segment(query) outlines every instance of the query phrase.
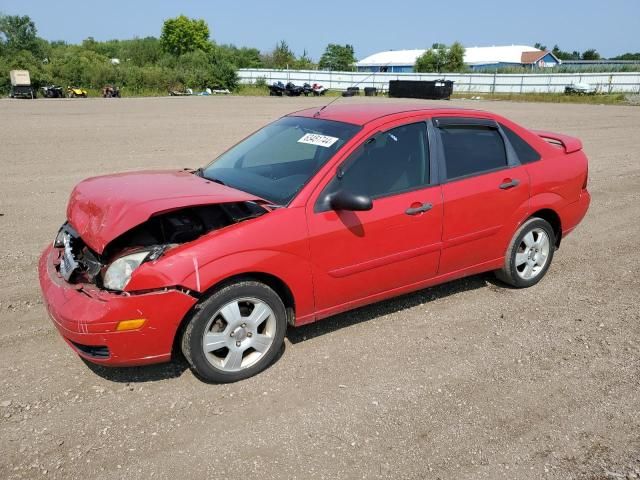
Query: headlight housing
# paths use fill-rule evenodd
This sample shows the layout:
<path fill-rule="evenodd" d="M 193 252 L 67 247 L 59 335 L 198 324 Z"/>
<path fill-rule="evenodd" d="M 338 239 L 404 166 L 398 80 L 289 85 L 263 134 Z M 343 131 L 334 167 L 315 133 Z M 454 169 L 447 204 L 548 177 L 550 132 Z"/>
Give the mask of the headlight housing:
<path fill-rule="evenodd" d="M 134 271 L 152 255 L 153 250 L 143 250 L 137 252 L 122 256 L 111 263 L 104 274 L 103 282 L 103 286 L 108 289 L 113 290 L 122 291 L 129 282 Z"/>

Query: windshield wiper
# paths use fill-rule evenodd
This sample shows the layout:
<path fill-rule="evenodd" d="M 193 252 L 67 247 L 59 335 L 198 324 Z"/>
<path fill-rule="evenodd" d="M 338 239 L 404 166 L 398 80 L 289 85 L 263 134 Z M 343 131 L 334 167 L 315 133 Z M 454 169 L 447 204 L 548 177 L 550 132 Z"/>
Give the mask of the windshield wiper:
<path fill-rule="evenodd" d="M 217 183 L 221 185 L 226 186 L 226 183 L 219 179 L 212 177 L 204 177 L 203 175 L 203 178 L 212 182 Z"/>
<path fill-rule="evenodd" d="M 206 180 L 226 186 L 226 183 L 221 180 L 214 177 L 209 177 L 204 175 L 204 168 L 201 167 L 193 171 L 193 174 L 202 178 Z"/>

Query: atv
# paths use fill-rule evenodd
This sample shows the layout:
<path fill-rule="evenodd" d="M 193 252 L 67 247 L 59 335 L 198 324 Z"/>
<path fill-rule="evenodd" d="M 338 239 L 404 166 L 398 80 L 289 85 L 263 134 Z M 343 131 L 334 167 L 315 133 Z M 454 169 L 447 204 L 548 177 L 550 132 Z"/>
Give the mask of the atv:
<path fill-rule="evenodd" d="M 278 81 L 273 83 L 273 84 L 269 86 L 269 95 L 272 96 L 282 96 L 285 91 L 285 85 L 280 81 Z"/>
<path fill-rule="evenodd" d="M 300 96 L 303 92 L 303 87 L 295 85 L 293 82 L 288 82 L 285 87 L 285 94 L 288 96 Z"/>
<path fill-rule="evenodd" d="M 105 85 L 102 90 L 102 94 L 103 98 L 120 98 L 121 96 L 120 89 L 117 87 L 113 85 Z"/>
<path fill-rule="evenodd" d="M 69 98 L 77 98 L 75 97 L 87 98 L 87 91 L 81 88 L 68 86 L 66 91 L 68 99 Z"/>
<path fill-rule="evenodd" d="M 48 98 L 65 98 L 65 93 L 63 88 L 59 86 L 51 85 L 41 87 L 43 97 Z"/>

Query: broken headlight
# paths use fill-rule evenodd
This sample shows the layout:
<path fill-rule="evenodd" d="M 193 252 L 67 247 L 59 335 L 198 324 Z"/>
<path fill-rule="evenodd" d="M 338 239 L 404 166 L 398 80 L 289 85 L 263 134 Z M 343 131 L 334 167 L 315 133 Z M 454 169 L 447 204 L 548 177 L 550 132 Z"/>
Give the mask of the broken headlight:
<path fill-rule="evenodd" d="M 129 282 L 134 271 L 144 262 L 158 259 L 165 251 L 173 245 L 162 245 L 138 251 L 121 256 L 112 262 L 108 267 L 103 278 L 103 286 L 108 289 L 112 290 L 123 291 L 126 286 Z"/>
<path fill-rule="evenodd" d="M 144 250 L 120 257 L 110 264 L 105 273 L 103 281 L 104 287 L 108 289 L 122 291 L 129 282 L 134 271 L 149 257 L 152 252 L 149 250 Z"/>

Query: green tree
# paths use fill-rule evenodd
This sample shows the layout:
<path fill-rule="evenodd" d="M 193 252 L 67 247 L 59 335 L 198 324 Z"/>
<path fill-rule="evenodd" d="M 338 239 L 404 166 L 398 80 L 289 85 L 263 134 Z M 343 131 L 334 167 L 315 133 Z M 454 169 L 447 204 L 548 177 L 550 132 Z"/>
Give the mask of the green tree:
<path fill-rule="evenodd" d="M 539 42 L 538 42 L 534 44 L 534 48 L 537 48 L 539 50 L 545 51 L 547 50 L 547 46 Z"/>
<path fill-rule="evenodd" d="M 446 62 L 445 67 L 447 72 L 459 72 L 464 71 L 465 67 L 464 60 L 465 49 L 460 42 L 454 42 L 449 48 L 447 52 L 446 58 Z"/>
<path fill-rule="evenodd" d="M 34 22 L 27 16 L 18 16 L 0 15 L 0 41 L 3 51 L 10 52 L 17 52 L 23 50 L 29 51 L 35 55 L 40 55 L 39 42 L 37 36 L 37 30 Z"/>
<path fill-rule="evenodd" d="M 598 60 L 601 58 L 599 53 L 594 49 L 588 49 L 582 53 L 581 58 L 584 60 Z"/>
<path fill-rule="evenodd" d="M 419 57 L 418 57 L 414 66 L 414 71 L 419 72 L 459 72 L 465 70 L 464 59 L 465 49 L 459 42 L 454 42 L 448 49 L 446 45 L 438 43 L 434 44 L 435 48 L 431 48 L 427 50 Z"/>
<path fill-rule="evenodd" d="M 225 60 L 233 64 L 238 68 L 260 68 L 264 66 L 262 60 L 259 49 L 251 48 L 243 47 L 239 48 L 234 45 L 217 45 L 213 48 L 221 56 L 225 58 Z"/>
<path fill-rule="evenodd" d="M 320 69 L 340 71 L 346 71 L 353 70 L 353 65 L 356 61 L 353 45 L 347 44 L 343 45 L 333 44 L 328 44 L 325 51 L 321 57 L 318 65 Z"/>
<path fill-rule="evenodd" d="M 163 51 L 159 39 L 152 37 L 147 37 L 143 38 L 135 38 L 131 40 L 127 40 L 121 41 L 121 46 L 120 50 L 114 58 L 118 58 L 139 66 L 151 65 L 156 64 L 163 55 Z"/>
<path fill-rule="evenodd" d="M 442 54 L 441 49 L 436 49 L 430 48 L 417 58 L 414 67 L 414 71 L 423 73 L 426 72 L 440 72 L 445 60 Z"/>
<path fill-rule="evenodd" d="M 633 53 L 629 52 L 612 58 L 610 59 L 615 60 L 640 60 L 640 52 Z"/>
<path fill-rule="evenodd" d="M 298 70 L 311 69 L 316 66 L 308 55 L 306 50 L 304 50 L 302 55 L 297 58 L 294 63 L 294 68 Z"/>
<path fill-rule="evenodd" d="M 206 22 L 201 19 L 191 19 L 183 15 L 178 17 L 166 20 L 163 25 L 161 33 L 160 42 L 163 50 L 173 55 L 178 56 L 198 50 L 206 51 L 210 50 L 211 44 L 209 41 L 209 28 Z"/>
<path fill-rule="evenodd" d="M 557 44 L 553 47 L 552 52 L 558 59 L 563 60 L 579 60 L 581 56 L 579 52 L 576 51 L 572 52 L 565 51 L 561 50 L 559 46 Z"/>
<path fill-rule="evenodd" d="M 281 69 L 288 68 L 292 68 L 295 61 L 295 56 L 293 52 L 286 41 L 282 39 L 273 50 L 262 57 L 263 62 L 267 68 L 276 68 Z"/>

